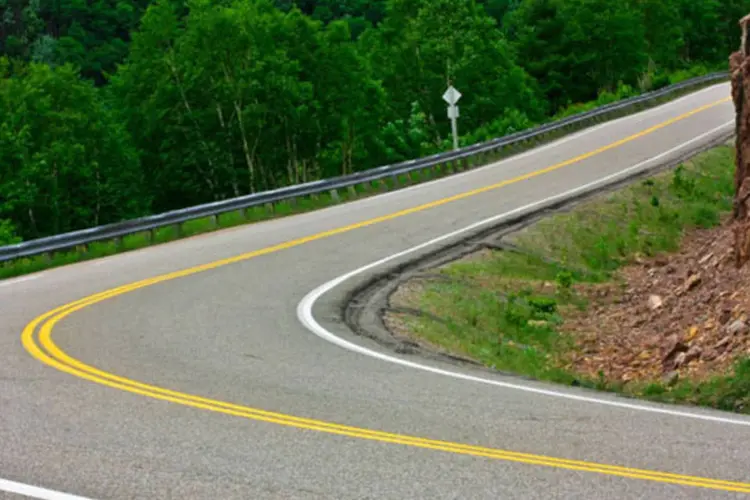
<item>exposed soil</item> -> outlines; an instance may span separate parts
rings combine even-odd
[[[678,377],[701,380],[710,375],[724,373],[738,356],[750,354],[750,329],[748,321],[750,310],[750,265],[736,270],[732,250],[733,237],[730,225],[726,222],[716,229],[692,231],[685,236],[680,251],[666,258],[637,259],[637,263],[621,269],[616,283],[576,286],[577,292],[590,299],[590,306],[584,311],[569,311],[561,330],[573,334],[582,351],[573,355],[569,369],[596,377],[601,372],[607,379],[623,381],[661,379],[666,382],[674,382]]]

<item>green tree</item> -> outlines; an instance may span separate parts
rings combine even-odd
[[[684,63],[681,56],[684,52],[686,43],[683,19],[681,15],[680,5],[674,0],[640,0],[637,5],[641,9],[649,59],[654,66],[659,69],[673,70],[682,67]]]
[[[647,68],[647,51],[642,13],[627,1],[617,2],[606,0],[526,0],[509,16],[506,30],[517,48],[520,61],[524,68],[540,82],[554,110],[571,103],[595,99],[600,91],[614,91],[620,82],[634,86]]]
[[[24,238],[43,236],[106,223],[140,215],[147,211],[148,203],[140,191],[143,187],[137,154],[123,128],[117,123],[107,105],[102,102],[93,86],[80,80],[75,69],[70,64],[55,68],[36,63],[14,69],[12,76],[7,59],[0,59],[0,219],[10,219]]]
[[[21,238],[15,235],[15,228],[12,222],[8,219],[0,219],[0,246],[8,245],[21,242]]]
[[[346,24],[333,22],[323,31],[319,22],[313,21],[294,8],[284,13],[265,0],[238,1],[220,5],[198,0],[189,3],[190,14],[183,22],[170,2],[157,2],[147,10],[140,30],[134,34],[130,57],[111,83],[129,127],[141,151],[157,208],[166,209],[312,180],[322,175],[344,174],[368,165],[368,151],[377,150],[377,142],[370,137],[375,134],[384,92],[356,50]]]
[[[321,35],[321,47],[315,62],[314,91],[320,106],[318,117],[321,132],[320,143],[326,145],[322,154],[322,166],[324,176],[345,174],[373,166],[373,162],[383,158],[381,146],[376,137],[380,134],[379,125],[384,118],[386,95],[381,85],[374,77],[368,61],[360,55],[355,44],[351,42],[348,24],[342,21],[336,21],[328,25]]]
[[[394,117],[409,116],[413,103],[417,103],[426,116],[433,142],[438,146],[450,131],[442,95],[449,84],[455,85],[464,95],[460,103],[462,128],[473,129],[515,109],[537,116],[542,112],[542,105],[536,93],[534,82],[515,62],[512,50],[491,18],[472,0],[392,0],[388,5],[388,15],[378,30],[363,35],[362,46],[372,46],[371,57],[388,90]]]

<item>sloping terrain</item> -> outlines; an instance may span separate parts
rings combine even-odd
[[[750,329],[748,325],[750,269],[735,269],[730,221],[733,167],[731,146],[727,144],[703,153],[677,168],[576,206],[572,211],[547,218],[503,239],[497,248],[483,250],[402,285],[391,297],[385,323],[394,331],[432,347],[468,357],[498,369],[565,383],[587,385],[658,399],[688,402],[734,410],[744,410],[750,381]]]

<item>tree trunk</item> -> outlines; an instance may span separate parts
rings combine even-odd
[[[732,54],[729,59],[732,85],[732,96],[736,113],[735,190],[733,210],[735,243],[734,241],[735,264],[738,269],[743,266],[750,258],[750,125],[750,71],[750,49],[747,30],[750,15],[739,21],[742,28],[742,39],[740,50]]]

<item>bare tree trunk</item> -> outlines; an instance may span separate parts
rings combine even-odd
[[[240,105],[237,101],[234,101],[234,106],[237,114],[240,130],[244,155],[249,177],[250,190],[251,194],[255,192],[255,176],[256,178],[255,168],[244,125],[244,121],[242,117],[242,113]]]
[[[180,76],[176,65],[172,59],[171,53],[167,59],[166,58],[170,70],[181,97],[183,106],[184,106],[188,116],[193,125],[194,130],[199,142],[202,146],[206,155],[206,160],[209,165],[209,174],[211,177],[215,177],[215,166],[211,154],[210,148],[202,133],[199,125],[195,117],[186,92],[184,85]],[[213,192],[215,198],[217,193]],[[212,180],[212,184],[216,184]]]
[[[96,186],[96,201],[95,205],[94,226],[98,226],[100,224],[101,204],[101,181],[100,170],[98,164],[95,170]]]
[[[729,61],[731,74],[732,88],[732,96],[736,112],[735,191],[733,211],[735,245],[734,243],[735,263],[737,269],[745,265],[750,258],[750,125],[750,71],[750,47],[748,37],[748,24],[750,20],[750,15],[739,21],[742,28],[742,39],[740,50],[732,54]]]

